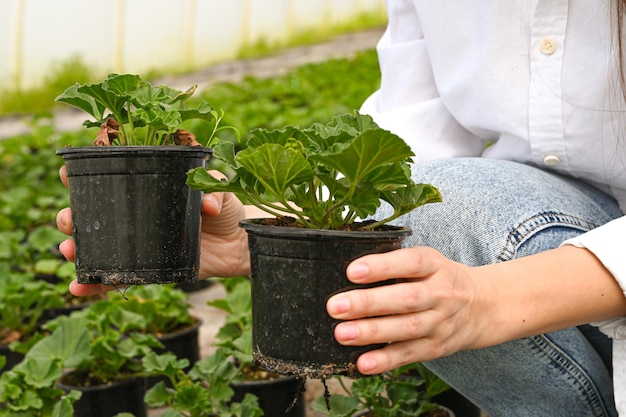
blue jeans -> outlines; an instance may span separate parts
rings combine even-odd
[[[413,169],[414,181],[436,185],[442,193],[443,202],[420,207],[393,223],[411,226],[414,234],[405,241],[405,246],[425,245],[436,248],[452,260],[472,266],[503,262],[557,247],[565,240],[623,215],[613,198],[586,184],[533,167],[512,162],[481,158],[460,158],[417,164]],[[424,364],[492,417],[559,417],[616,416],[613,395],[611,368],[611,340],[590,325],[508,342],[494,347],[461,352]],[[390,208],[382,207],[376,217],[384,215]]]

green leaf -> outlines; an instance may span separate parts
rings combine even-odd
[[[106,106],[101,103],[88,94],[78,90],[82,86],[79,84],[75,84],[67,89],[65,92],[55,98],[55,101],[64,102],[86,112],[97,120],[102,120],[105,116]]]
[[[204,168],[196,168],[189,171],[187,175],[187,184],[193,188],[200,189],[205,193],[220,192],[226,192],[241,193],[241,185],[235,180],[220,180],[212,176]]]
[[[250,131],[250,136],[246,143],[246,147],[258,147],[267,144],[276,144],[286,146],[290,139],[297,135],[300,130],[294,126],[287,126],[282,129],[271,130],[260,128],[254,129]]]
[[[327,404],[325,399],[322,395],[310,403],[311,409],[324,415],[327,415],[333,417],[351,417],[356,412],[363,408],[357,397],[334,394],[328,397],[330,409],[327,408]]]
[[[129,74],[123,75],[117,75],[113,74],[101,83],[81,86],[77,89],[79,93],[85,94],[91,97],[98,103],[98,107],[108,109],[115,117],[118,122],[123,123],[121,115],[124,113],[125,107],[130,97],[127,92],[133,90],[138,87],[141,81],[138,76]],[[103,121],[104,117],[98,117],[97,121]]]
[[[58,403],[54,405],[51,417],[74,417],[74,411],[73,404],[74,400],[66,397],[61,399]],[[78,392],[77,390],[73,392]]]
[[[57,358],[61,360],[63,366],[67,368],[72,368],[78,365],[88,356],[90,348],[90,340],[86,321],[79,319],[66,319],[61,321],[59,327],[49,336],[43,339],[32,347],[26,356],[40,362],[45,361],[50,362],[52,358]],[[19,369],[20,363],[15,367]]]
[[[15,371],[23,374],[25,382],[30,386],[37,388],[42,388],[52,386],[63,374],[63,366],[62,362],[59,358],[49,359],[47,360],[40,357],[29,357],[28,359],[24,359],[19,365],[21,365]]]
[[[167,387],[163,381],[160,381],[157,383],[147,391],[144,397],[144,400],[148,406],[153,407],[160,407],[169,404],[172,399],[174,398],[175,392],[173,389]]]
[[[174,408],[181,410],[200,410],[200,411],[209,409],[212,401],[216,401],[217,399],[211,395],[211,387],[208,389],[196,382],[195,384],[180,386],[177,389],[174,400]]]
[[[347,147],[339,147],[339,151],[331,151],[322,153],[318,155],[311,155],[310,158],[319,163],[332,167],[341,173],[352,183],[356,183],[360,181],[373,171],[381,166],[405,160],[413,155],[409,146],[399,137],[387,131],[372,130],[365,131],[354,139]]]
[[[441,194],[437,188],[428,184],[416,184],[393,191],[383,190],[381,196],[381,198],[391,204],[396,215],[400,215],[408,212],[422,205],[442,201]]]
[[[285,194],[290,186],[304,182],[309,181],[313,178],[313,172],[307,160],[299,153],[291,149],[275,144],[264,144],[258,148],[252,149],[246,149],[238,153],[235,158],[237,163],[253,175],[265,188],[270,193],[281,201],[285,200]]]

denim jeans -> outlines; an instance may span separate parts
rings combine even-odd
[[[436,185],[442,193],[443,203],[425,205],[398,219],[393,223],[409,225],[414,234],[405,241],[405,246],[425,245],[436,248],[450,259],[472,266],[503,262],[557,247],[565,240],[623,215],[613,198],[584,183],[530,166],[508,161],[479,158],[460,158],[416,164],[413,168],[414,181]],[[567,417],[616,416],[613,395],[611,368],[611,341],[594,327],[587,325],[505,343],[491,348],[464,351],[424,364],[492,417]],[[389,213],[389,206],[380,208],[377,218]]]

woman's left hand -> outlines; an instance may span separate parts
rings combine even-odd
[[[335,336],[340,344],[358,346],[379,343],[390,343],[385,348],[362,353],[357,362],[358,370],[364,374],[378,374],[411,362],[431,360],[460,350],[480,346],[479,336],[484,330],[483,312],[476,301],[479,289],[472,276],[472,268],[453,262],[434,249],[423,247],[415,247],[379,254],[365,256],[354,261],[347,267],[347,276],[353,283],[364,284],[396,279],[396,283],[373,288],[353,290],[335,295],[327,301],[327,311],[332,317],[343,321],[335,327]]]

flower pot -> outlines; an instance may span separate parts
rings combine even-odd
[[[186,327],[158,337],[158,340],[164,345],[164,349],[154,349],[158,353],[170,352],[176,355],[176,357],[180,359],[185,358],[189,360],[191,366],[200,359],[199,334],[199,330],[202,324],[202,320],[198,318],[194,318],[194,323]]]
[[[173,353],[179,359],[189,359],[189,365],[186,370],[187,371],[200,359],[199,330],[202,324],[202,320],[198,318],[194,318],[195,322],[194,324],[159,337],[157,338],[164,346],[163,348],[155,349],[156,354],[160,354],[168,352]],[[171,382],[168,377],[152,377],[148,378],[147,385],[148,389],[151,387],[162,380],[166,385],[171,387]]]
[[[345,276],[345,269],[350,261],[365,254],[385,252],[401,248],[402,240],[412,232],[405,228],[388,227],[383,231],[333,231],[261,225],[259,221],[245,221],[241,224],[248,234],[251,262],[251,274],[253,337],[253,352],[255,363],[270,372],[314,378],[327,378],[335,374],[357,377],[362,376],[356,368],[355,362],[359,355],[369,350],[382,347],[378,345],[354,347],[341,345],[335,340],[333,330],[338,321],[331,318],[326,311],[326,302],[331,295],[344,291],[365,286],[352,284]]]
[[[24,354],[12,351],[9,347],[9,345],[4,344],[0,344],[0,356],[4,356],[6,358],[6,362],[4,367],[0,369],[0,373],[11,369],[23,360],[25,355]]]
[[[463,417],[481,417],[481,410],[457,391],[453,389],[450,389],[432,398],[432,401],[452,411],[456,415]]]
[[[264,416],[281,417],[305,417],[305,408],[304,391],[303,387],[304,381],[294,376],[284,376],[270,379],[255,380],[238,382],[231,385],[235,393],[232,399],[233,403],[242,401],[246,393],[254,394],[258,399],[260,408],[264,411]]]
[[[206,148],[179,146],[115,146],[111,147],[80,147],[59,149],[56,153],[64,158],[68,176],[74,240],[76,247],[76,272],[80,283],[100,283],[114,285],[132,285],[152,283],[196,282],[199,260],[199,244],[202,192],[190,189],[186,184],[186,172],[193,168],[204,166],[212,151]]]
[[[131,413],[136,417],[147,417],[147,408],[143,399],[146,389],[146,383],[144,378],[131,378],[107,385],[81,386],[69,382],[71,377],[78,376],[74,373],[70,372],[63,376],[58,384],[60,388],[67,392],[73,389],[82,392],[81,398],[74,403],[74,417],[111,417],[123,412]]]

